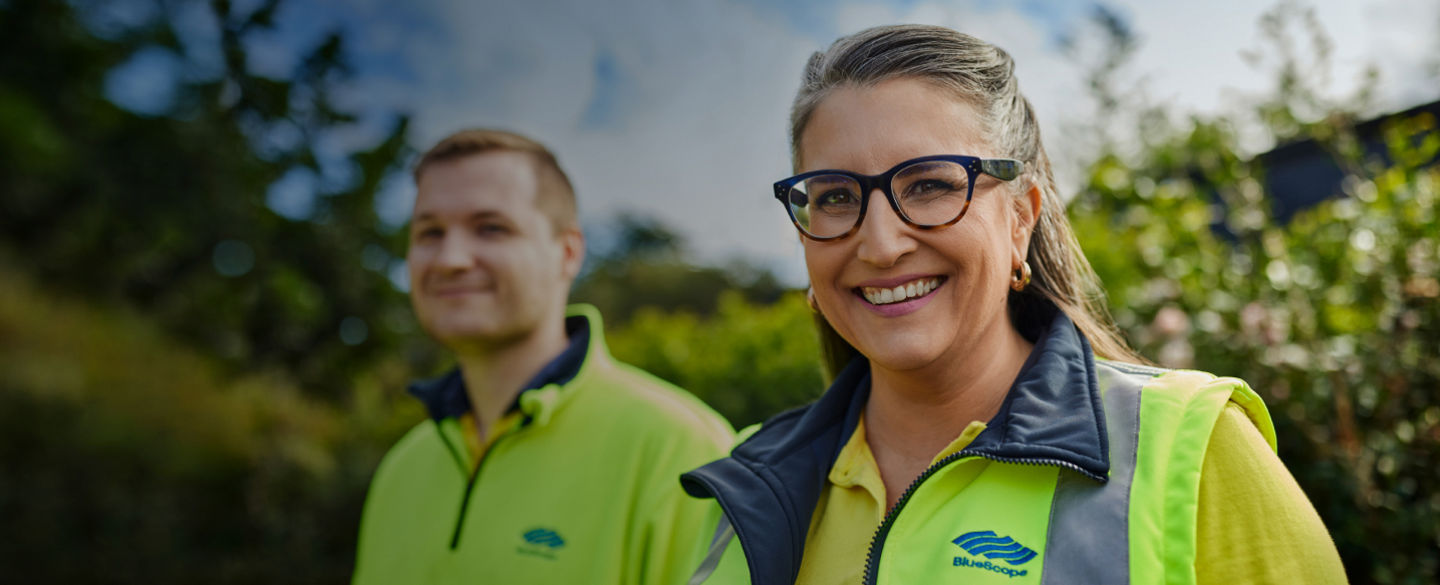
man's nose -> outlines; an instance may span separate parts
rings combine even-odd
[[[441,240],[435,264],[442,269],[451,270],[462,270],[470,267],[473,263],[473,258],[466,243],[466,239],[463,234],[455,230],[449,230]]]
[[[857,256],[860,260],[879,268],[887,268],[894,265],[902,257],[915,249],[916,243],[911,232],[913,228],[904,222],[890,204],[882,190],[877,188],[870,194],[865,216],[854,237],[858,238]]]

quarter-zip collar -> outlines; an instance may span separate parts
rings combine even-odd
[[[523,387],[506,412],[521,411],[530,422],[546,422],[568,394],[563,389],[578,377],[593,362],[608,362],[608,352],[605,345],[598,311],[588,305],[573,305],[568,308],[565,323],[568,345],[563,351],[539,370]],[[471,411],[472,407],[460,370],[456,367],[438,378],[414,382],[408,388],[408,392],[424,404],[430,417],[437,423],[448,418],[457,418]]]
[[[511,436],[526,428],[543,427],[594,374],[595,369],[610,367],[611,362],[604,341],[600,315],[594,307],[581,304],[568,307],[565,325],[569,342],[566,349],[540,369],[522,389],[506,412],[520,411],[524,416],[520,423],[506,432],[505,436]],[[454,459],[462,475],[467,476],[450,544],[451,551],[458,548],[473,490],[488,459],[504,436],[496,439],[467,473],[465,459],[445,428],[445,420],[457,418],[471,411],[472,407],[458,367],[438,379],[410,385],[409,392],[424,403],[435,425],[439,438]]]
[[[728,457],[682,475],[682,484],[692,496],[717,498],[743,544],[753,584],[762,585],[792,583],[797,575],[812,514],[830,469],[846,440],[853,433],[870,391],[869,364],[863,357],[850,362],[818,402],[775,416]],[[1040,336],[995,417],[964,452],[1004,460],[1053,460],[1072,465],[1094,480],[1103,481],[1109,469],[1108,442],[1092,348],[1067,316],[1057,310],[1046,331]]]

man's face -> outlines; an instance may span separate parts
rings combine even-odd
[[[522,153],[499,150],[430,164],[420,175],[407,255],[412,303],[422,327],[434,338],[452,349],[501,347],[525,338],[543,324],[562,320],[569,286],[578,271],[583,254],[583,241],[577,228],[556,231],[553,221],[536,206],[538,182],[530,156]]]

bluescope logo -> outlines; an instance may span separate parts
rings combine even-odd
[[[533,556],[537,556],[552,560],[557,559],[557,551],[565,546],[565,540],[554,530],[543,528],[536,528],[521,534],[524,542],[519,548],[518,552]]]
[[[952,541],[970,556],[954,556],[953,566],[981,569],[1002,574],[1012,578],[1028,575],[1028,569],[1013,568],[1027,563],[1038,555],[1035,551],[1024,546],[1007,536],[1000,536],[992,531],[975,531],[963,534]],[[983,557],[989,560],[982,560],[973,557]]]

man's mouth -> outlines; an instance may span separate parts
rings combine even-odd
[[[925,277],[901,284],[891,288],[863,287],[856,287],[856,292],[869,303],[876,305],[892,304],[914,299],[927,295],[941,284],[943,277]]]
[[[486,287],[476,286],[446,286],[442,287],[430,288],[430,294],[441,297],[454,297],[482,293],[488,290]]]

